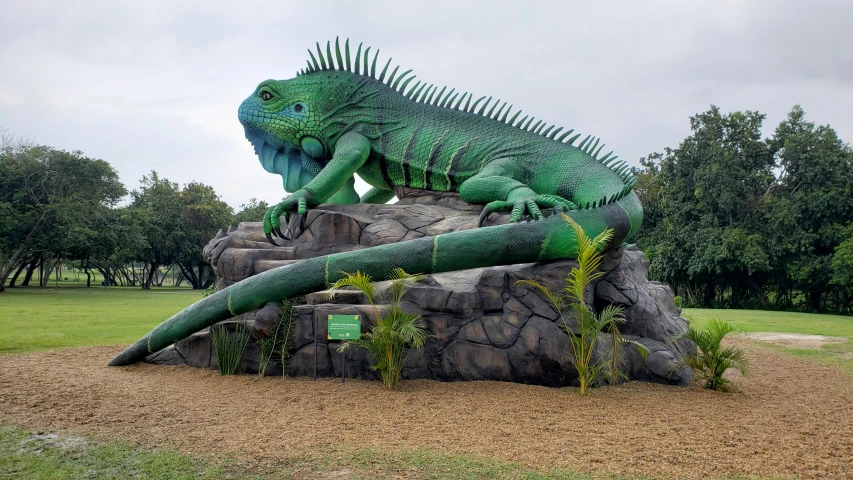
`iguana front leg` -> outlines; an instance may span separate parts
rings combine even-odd
[[[314,207],[322,203],[342,188],[345,184],[366,161],[370,153],[370,144],[367,138],[356,132],[347,132],[338,141],[332,158],[320,172],[308,184],[296,191],[283,201],[268,210],[264,217],[263,224],[264,232],[267,238],[271,243],[276,244],[271,235],[274,231],[280,238],[285,238],[280,229],[281,224],[280,217],[284,214],[286,222],[293,211],[300,215],[304,215],[309,207]]]
[[[482,225],[490,213],[503,210],[511,210],[510,223],[520,221],[526,213],[535,220],[543,218],[540,207],[546,208],[559,207],[571,210],[578,209],[574,203],[560,196],[551,194],[539,194],[523,183],[509,176],[513,165],[505,165],[499,161],[489,165],[480,172],[461,184],[459,190],[460,197],[467,203],[480,204],[486,204],[479,217],[478,226]]]

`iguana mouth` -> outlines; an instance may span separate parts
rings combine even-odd
[[[308,155],[299,148],[287,145],[281,147],[277,147],[267,143],[262,135],[246,129],[246,138],[252,145],[264,169],[270,173],[276,173],[282,176],[285,191],[292,193],[303,187],[315,177],[322,170],[322,165],[316,160]]]

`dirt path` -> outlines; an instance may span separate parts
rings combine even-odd
[[[215,371],[143,365],[121,368],[104,367],[119,347],[91,347],[32,354],[0,356],[0,423],[131,441],[138,444],[175,447],[184,452],[201,455],[229,451],[251,458],[284,459],[311,453],[312,447],[409,449],[421,447],[445,453],[486,455],[543,468],[563,466],[581,471],[655,475],[670,478],[704,478],[733,475],[794,476],[805,478],[853,478],[853,379],[838,370],[734,340],[749,349],[754,375],[734,381],[738,391],[728,395],[705,390],[632,383],[617,389],[599,389],[590,397],[580,398],[569,390],[495,382],[443,383],[431,381],[406,381],[399,392],[386,392],[379,382],[322,380],[240,377],[220,377]]]

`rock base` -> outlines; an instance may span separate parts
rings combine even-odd
[[[532,279],[556,289],[562,288],[565,277],[577,263],[565,261],[492,267],[429,275],[403,297],[404,310],[421,315],[429,337],[423,350],[409,352],[403,373],[404,378],[423,378],[448,381],[467,380],[495,380],[554,386],[573,385],[578,377],[568,357],[570,345],[561,320],[540,291],[516,284],[517,280]],[[259,223],[245,223],[227,233],[222,232],[205,247],[205,254],[217,273],[217,285],[221,288],[266,270],[306,258],[476,227],[479,208],[463,203],[453,194],[397,192],[405,197],[394,205],[323,205],[309,212],[303,234],[283,247],[274,247],[265,242]],[[590,288],[595,309],[614,303],[624,307],[627,321],[619,327],[625,337],[645,345],[651,353],[644,360],[633,345],[623,345],[626,360],[622,370],[629,379],[683,385],[690,383],[691,370],[678,366],[684,352],[695,348],[689,341],[669,341],[687,329],[688,322],[680,316],[669,287],[647,279],[648,263],[641,251],[628,247],[609,251],[601,267],[607,274]],[[323,291],[305,296],[305,303],[295,307],[294,351],[285,368],[274,362],[266,368],[269,375],[312,376],[316,368],[317,376],[341,376],[342,356],[337,350],[338,342],[326,340],[327,317],[333,314],[361,315],[363,332],[375,315],[359,293],[344,293],[328,301]],[[216,358],[206,329],[148,358],[149,363],[217,368]],[[257,374],[260,339],[270,336],[283,312],[280,304],[270,303],[261,309],[226,321],[227,325],[244,321],[252,334],[239,371]],[[377,379],[365,351],[353,350],[346,355],[347,377]],[[595,353],[596,358],[610,358],[608,340],[602,336]],[[492,218],[493,223],[506,222],[505,215]]]

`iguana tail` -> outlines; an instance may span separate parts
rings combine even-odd
[[[262,307],[265,303],[321,290],[341,278],[347,272],[361,271],[379,279],[385,279],[396,266],[412,273],[434,273],[491,266],[575,258],[576,240],[573,230],[559,214],[534,222],[523,222],[456,232],[309,259],[273,269],[249,278],[200,300],[163,322],[112,360],[110,366],[129,365],[215,323]],[[571,211],[566,214],[580,224],[589,237],[594,237],[609,227],[615,231],[610,246],[620,244],[636,233],[642,218],[642,206],[633,192],[616,201],[601,207]]]

